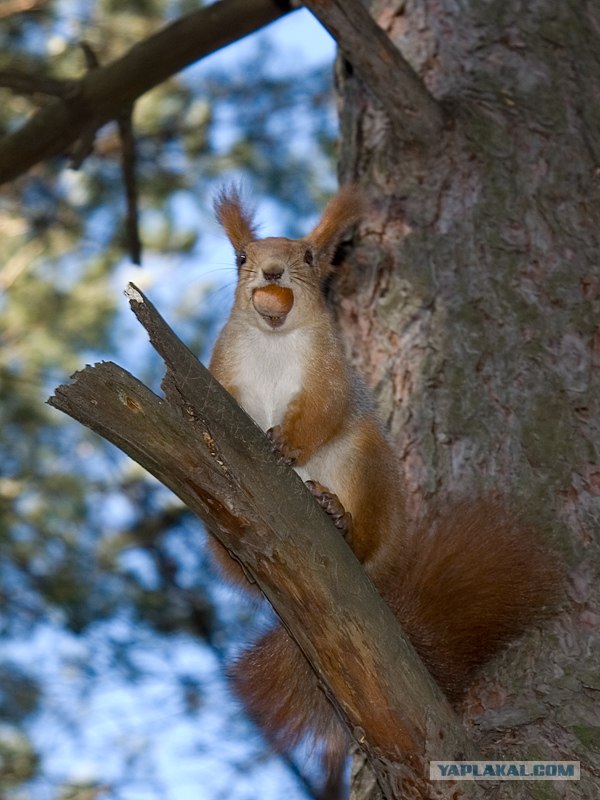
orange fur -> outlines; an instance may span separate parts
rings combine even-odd
[[[322,218],[310,235],[297,241],[278,238],[255,240],[252,216],[241,206],[238,194],[222,194],[217,204],[218,215],[236,251],[244,246],[245,268],[240,272],[234,307],[212,355],[210,370],[270,435],[278,454],[292,462],[301,476],[333,493],[352,521],[344,517],[346,539],[406,631],[428,668],[451,700],[456,701],[473,672],[542,613],[559,583],[558,572],[536,537],[495,502],[461,503],[426,514],[420,524],[410,524],[406,518],[399,466],[390,443],[375,416],[372,399],[348,365],[321,291],[321,277],[329,269],[333,250],[347,227],[356,221],[363,204],[357,188],[347,186],[327,206]],[[254,643],[233,668],[234,684],[251,713],[278,747],[291,747],[307,734],[324,746],[331,766],[343,756],[348,739],[303,655],[285,631],[278,627]],[[252,305],[253,291],[275,285],[293,293],[294,302],[276,327]],[[218,557],[232,579],[243,580],[241,569],[215,544]]]
[[[233,666],[230,673],[235,689],[244,702],[246,709],[276,750],[286,751],[302,742],[309,732],[314,747],[322,750],[328,767],[332,771],[339,767],[348,750],[349,738],[328,700],[318,684],[317,677],[296,644],[282,627],[276,627],[259,638]]]
[[[344,232],[358,221],[364,212],[364,203],[362,195],[356,186],[349,185],[342,188],[328,203],[319,222],[306,238],[325,254],[330,262],[334,250]]]
[[[395,559],[374,569],[366,565],[367,572],[396,616],[422,660],[451,702],[456,705],[474,672],[535,621],[541,620],[557,597],[562,577],[537,535],[492,501],[477,504],[461,503],[443,511],[443,517],[430,516],[414,527],[404,543],[400,537]],[[347,752],[349,736],[320,688],[307,660],[283,628],[277,627],[257,640],[236,663],[232,672],[234,685],[250,713],[277,749],[290,750],[308,735],[316,746],[324,749],[328,768],[336,770]]]
[[[236,251],[243,249],[248,243],[256,238],[256,229],[251,212],[245,208],[241,198],[239,189],[235,187],[221,190],[214,203],[216,217],[232,243]]]
[[[412,529],[403,563],[379,581],[373,578],[424,662],[449,699],[456,703],[460,698],[474,671],[491,659],[500,649],[547,613],[558,598],[561,576],[557,561],[544,545],[538,534],[495,500],[482,500],[477,502],[463,501],[428,514]]]
[[[284,454],[290,451],[295,452],[295,463],[299,466],[303,465],[321,448],[341,432],[350,412],[343,371],[339,366],[343,366],[343,361],[335,360],[326,372],[321,369],[317,360],[308,366],[304,385],[289,404],[280,427],[280,448]]]

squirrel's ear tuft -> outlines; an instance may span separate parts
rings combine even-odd
[[[236,252],[240,252],[250,241],[257,239],[257,234],[253,211],[245,207],[241,197],[239,188],[234,186],[221,189],[214,202],[214,209],[218,221],[225,231]]]
[[[357,185],[350,184],[342,188],[328,203],[318,224],[306,238],[322,253],[331,258],[345,231],[358,221],[364,212],[364,199]]]

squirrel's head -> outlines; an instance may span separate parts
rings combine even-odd
[[[257,326],[264,330],[290,330],[309,321],[312,310],[323,308],[322,285],[331,271],[334,252],[343,235],[362,216],[363,204],[361,194],[355,186],[345,186],[328,203],[319,222],[307,237],[295,240],[282,237],[258,238],[252,212],[244,204],[237,189],[223,190],[216,199],[215,206],[216,215],[234,248],[238,270],[238,284],[236,292],[236,307],[249,313]]]

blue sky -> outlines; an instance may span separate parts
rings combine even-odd
[[[144,665],[144,679],[135,683],[125,680],[110,662],[105,639],[130,636],[129,622],[116,620],[109,631],[99,623],[96,633],[81,639],[52,626],[41,627],[27,641],[11,643],[4,655],[35,669],[43,681],[47,700],[32,729],[32,736],[45,757],[45,772],[60,785],[62,780],[100,782],[106,784],[105,800],[216,800],[223,798],[274,800],[298,800],[306,795],[277,759],[271,758],[259,742],[251,744],[252,731],[241,717],[233,723],[221,712],[234,706],[215,656],[185,636],[161,639],[141,636],[133,655]],[[223,316],[227,311],[233,272],[225,267],[233,263],[231,247],[213,220],[202,220],[202,243],[192,259],[174,254],[171,259],[148,258],[141,269],[132,267],[124,260],[115,272],[114,291],[120,296],[129,279],[147,290],[166,317],[184,293],[193,292],[200,303],[206,292],[215,291],[214,284],[230,284],[219,296]],[[286,56],[280,71],[296,74],[301,81],[304,69],[334,60],[334,45],[330,36],[307,10],[297,10],[255,35],[219,51],[186,71],[186,79],[199,80],[210,69],[230,67],[254,51],[256,36],[269,37]],[[130,314],[126,299],[122,297],[123,325],[127,333],[127,355],[117,360],[134,373],[138,354],[149,349],[146,334]],[[172,682],[180,676],[197,676],[204,688],[199,714],[186,716]],[[275,234],[275,198],[267,201],[257,210],[269,233]],[[253,762],[252,771],[232,773],[228,765],[245,751]],[[34,800],[49,800],[56,795],[52,783],[36,786]],[[103,665],[102,679],[89,681],[88,664]],[[125,773],[129,779],[126,789],[115,792],[110,785]],[[81,6],[69,2],[64,9]],[[181,214],[191,213],[182,205]]]

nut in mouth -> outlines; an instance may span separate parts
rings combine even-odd
[[[271,284],[269,285],[255,288],[252,293],[252,302],[255,309],[260,316],[273,328],[281,327],[293,306],[294,298],[292,288]]]

